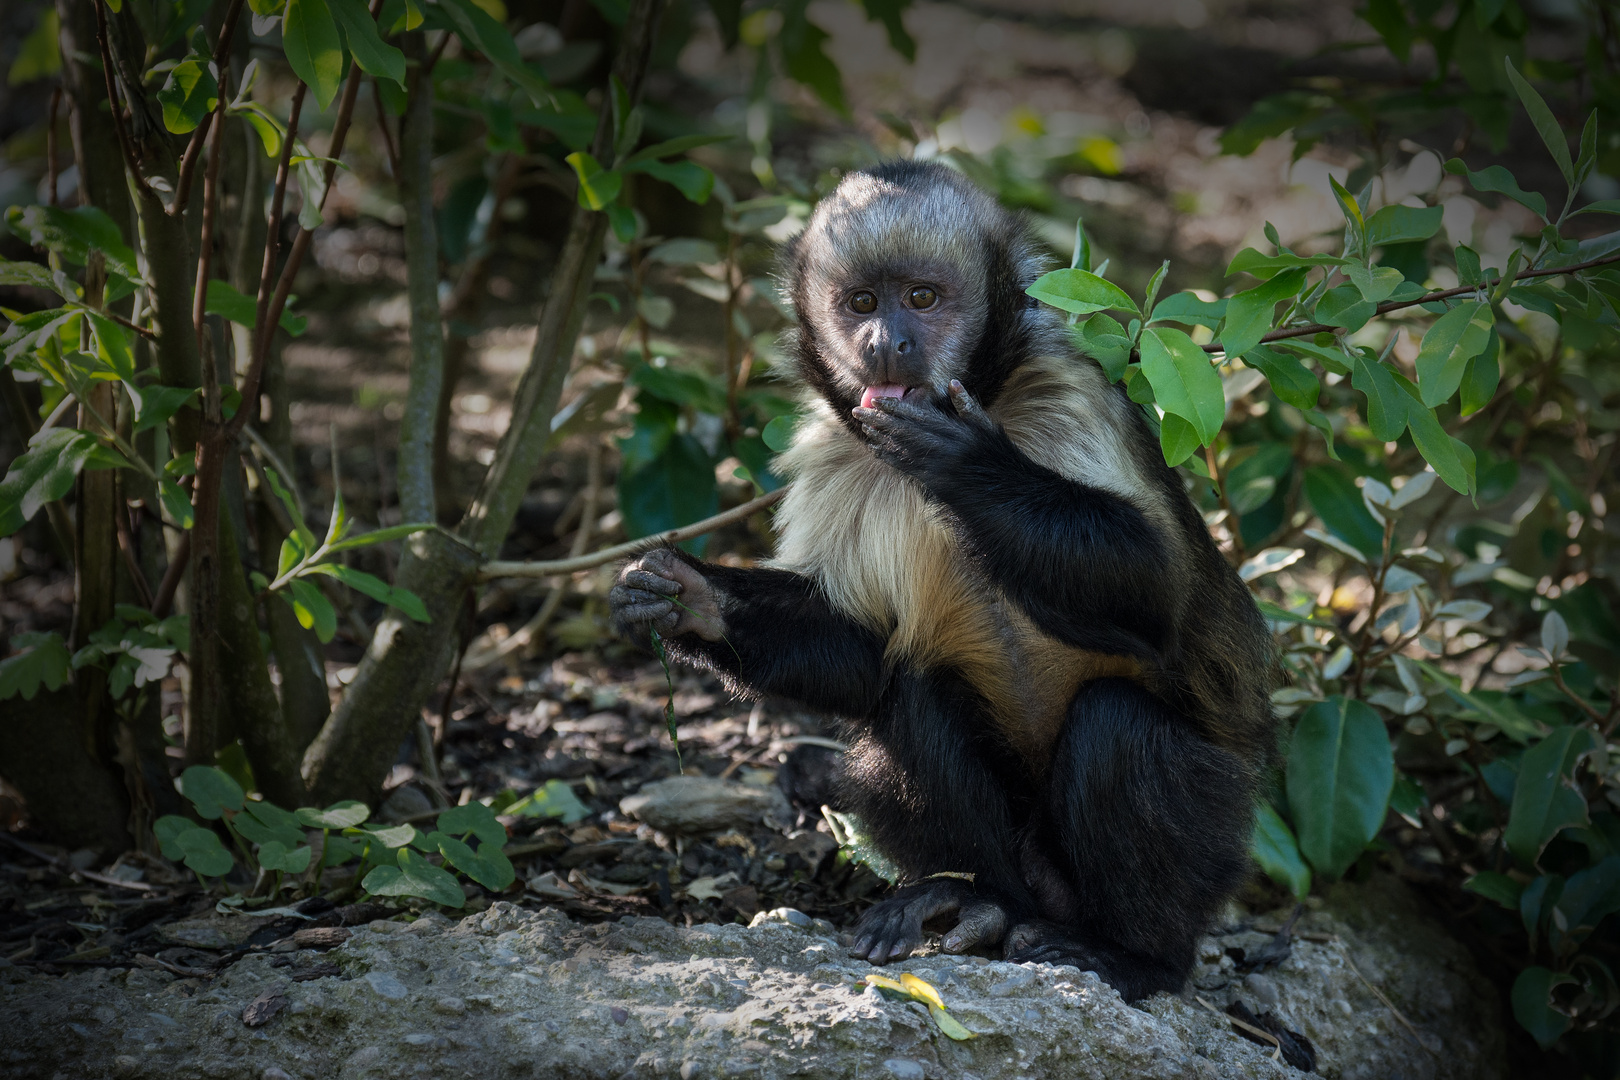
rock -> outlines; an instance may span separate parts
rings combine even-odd
[[[311,948],[322,949],[331,948],[341,944],[353,935],[351,930],[340,926],[318,927],[298,929],[292,936],[294,943],[300,948]]]
[[[1252,973],[1244,978],[1244,986],[1260,1007],[1274,1007],[1279,1004],[1280,998],[1276,983],[1270,978],[1260,973]]]
[[[379,807],[378,816],[383,822],[396,823],[421,815],[431,813],[434,807],[427,794],[413,784],[405,784],[392,791]]]
[[[342,976],[293,982],[263,954],[250,955],[184,994],[165,991],[171,979],[139,969],[116,975],[97,969],[52,977],[19,966],[20,980],[0,983],[0,1060],[7,1080],[125,1076],[162,1080],[305,1077],[519,1076],[544,1080],[851,1077],[897,1078],[1233,1080],[1293,1075],[1194,998],[1195,993],[1219,1010],[1237,1000],[1312,1042],[1321,1074],[1334,1080],[1501,1080],[1505,1075],[1504,1023],[1495,989],[1478,975],[1465,950],[1420,910],[1407,888],[1391,877],[1332,888],[1323,907],[1302,916],[1290,957],[1265,974],[1276,1000],[1219,964],[1225,949],[1265,942],[1288,912],[1238,914],[1259,929],[1207,939],[1188,991],[1128,1006],[1091,972],[928,953],[884,969],[893,977],[909,971],[937,987],[953,1017],[979,1036],[963,1043],[946,1039],[923,1007],[855,989],[869,965],[850,959],[818,920],[806,927],[786,913],[765,913],[756,924],[676,927],[654,917],[583,926],[554,909],[526,910],[501,901],[438,932],[407,931],[403,924],[373,923],[323,956]],[[236,1018],[247,1005],[279,990],[289,1002],[266,1026],[246,1030]],[[1352,970],[1351,962],[1418,1030],[1415,1040]]]
[[[775,788],[760,788],[736,782],[701,776],[677,776],[645,785],[635,794],[621,800],[620,809],[625,814],[636,817],[662,832],[686,835],[753,826],[768,816],[782,822],[791,820],[792,812],[784,796]]]

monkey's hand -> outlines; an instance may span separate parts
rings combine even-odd
[[[660,547],[625,564],[609,596],[612,622],[616,632],[628,639],[646,645],[651,629],[668,638],[693,633],[709,641],[720,641],[727,630],[720,610],[720,595],[699,570],[685,561],[669,549]]]
[[[909,956],[924,940],[924,923],[954,917],[955,926],[947,932],[942,944],[944,952],[956,954],[1000,942],[1010,922],[1006,909],[993,899],[975,894],[972,886],[955,879],[933,879],[906,886],[868,910],[856,926],[850,954],[880,965]]]
[[[901,398],[875,398],[872,408],[858,407],[852,411],[869,446],[880,460],[919,481],[927,489],[936,490],[947,485],[957,466],[971,457],[984,438],[998,434],[998,426],[958,380],[951,381],[947,398],[927,391],[914,391]]]

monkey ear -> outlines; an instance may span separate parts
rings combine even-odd
[[[960,418],[974,426],[986,429],[994,428],[995,424],[980,404],[976,401],[959,380],[952,379],[948,388],[949,398],[957,414]]]

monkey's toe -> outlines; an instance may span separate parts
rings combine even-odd
[[[944,936],[941,947],[946,953],[961,954],[980,947],[992,946],[1001,941],[1007,930],[1009,920],[1006,911],[998,904],[988,901],[981,901],[964,906],[956,926]]]

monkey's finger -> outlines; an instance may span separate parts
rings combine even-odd
[[[987,427],[993,424],[988,415],[977,401],[965,388],[959,380],[952,380],[949,385],[949,396],[958,416],[980,427]]]
[[[637,588],[667,596],[674,596],[681,593],[682,588],[679,583],[656,572],[642,569],[632,569],[621,578],[621,587]]]
[[[640,601],[633,600],[616,604],[614,612],[616,618],[629,625],[641,623],[658,623],[677,611],[669,600],[661,599]]]
[[[977,947],[993,945],[999,942],[1006,933],[1008,921],[1006,913],[1000,905],[984,901],[964,905],[957,925],[947,934],[942,943],[943,950],[949,953],[962,953]]]

